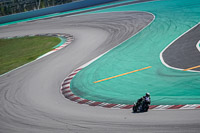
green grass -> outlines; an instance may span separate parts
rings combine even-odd
[[[34,60],[40,56],[52,50],[55,45],[59,44],[61,40],[60,39],[56,37],[39,36],[35,36],[33,37],[26,37],[7,39],[0,39],[0,74],[6,73],[7,72],[22,65]]]

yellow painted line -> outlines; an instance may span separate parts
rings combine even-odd
[[[192,67],[182,70],[184,71],[193,70],[191,69],[199,68],[200,66],[200,65]]]
[[[132,73],[136,72],[150,68],[152,67],[150,66],[136,70],[125,73],[111,77],[100,80],[94,82],[94,83],[98,83],[103,81],[111,79],[122,76]]]

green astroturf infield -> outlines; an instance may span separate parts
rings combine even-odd
[[[195,25],[199,23],[200,19],[200,0],[163,0],[129,5],[92,12],[94,13],[120,11],[144,11],[149,12],[155,15],[155,20],[147,27],[139,33],[112,50],[79,72],[73,79],[71,83],[71,90],[78,96],[90,100],[102,102],[122,104],[131,104],[147,92],[151,92],[152,103],[153,105],[184,104],[200,104],[200,73],[196,72],[182,71],[169,68],[163,65],[160,59],[160,52],[174,40]],[[140,71],[115,78],[97,83],[92,82],[142,68],[152,66],[151,68]]]

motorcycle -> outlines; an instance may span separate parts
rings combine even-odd
[[[135,102],[132,108],[132,109],[134,113],[143,112],[147,112],[149,108],[150,100],[149,98],[144,98],[144,97],[140,99],[139,99],[136,104]]]

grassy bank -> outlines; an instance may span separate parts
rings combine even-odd
[[[0,74],[2,74],[20,66],[34,60],[38,57],[44,54],[53,49],[54,46],[58,44],[61,40],[60,39],[56,37],[39,36],[35,36],[33,37],[27,37],[8,39],[0,39]]]

